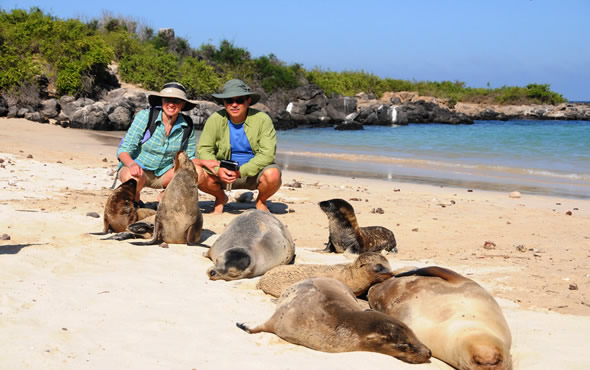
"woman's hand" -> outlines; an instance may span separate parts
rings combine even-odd
[[[130,174],[134,177],[139,178],[143,175],[143,169],[134,161],[128,166]]]

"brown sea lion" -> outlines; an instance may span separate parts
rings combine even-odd
[[[127,230],[128,225],[132,224],[149,216],[155,214],[154,210],[147,208],[136,208],[134,201],[137,183],[135,179],[131,179],[121,184],[117,188],[112,191],[105,204],[103,221],[104,225],[102,233],[91,233],[94,235],[104,235],[111,232],[119,233]]]
[[[511,334],[500,307],[491,295],[476,282],[448,269],[432,266],[403,273],[374,286],[369,289],[368,297],[371,308],[386,313],[408,325],[416,334],[418,338],[432,350],[432,355],[458,369],[511,369],[512,365],[510,353],[511,341]]]
[[[233,219],[205,255],[213,261],[214,266],[206,272],[211,280],[232,280],[260,276],[272,268],[282,264],[292,263],[294,259],[295,246],[289,230],[285,226],[277,217],[267,212],[254,209],[247,211]]]
[[[323,277],[317,277],[301,281],[287,288],[277,301],[276,311],[268,321],[256,327],[250,327],[242,323],[237,323],[238,327],[251,334],[263,332],[273,333],[290,343],[302,345],[312,349],[327,352],[371,351],[389,355],[409,363],[426,363],[431,356],[430,350],[420,342],[410,328],[400,321],[380,312],[362,309],[352,291],[343,283],[335,279]]]
[[[317,277],[321,276],[334,278],[346,284],[353,292],[357,297],[367,291],[371,285],[381,282],[389,278],[393,275],[389,261],[382,255],[375,252],[367,252],[359,255],[353,263],[338,264],[334,265],[310,264],[304,264],[284,265],[278,266],[265,273],[258,282],[257,288],[262,290],[267,294],[277,297],[289,286],[299,281],[312,277]]]
[[[329,221],[329,239],[324,252],[330,252],[341,253],[345,252],[358,254],[371,251],[374,252],[379,252],[383,250],[397,252],[396,241],[393,232],[384,227],[379,226],[359,227],[353,207],[346,201],[342,199],[332,199],[318,203],[320,207],[327,216]]]
[[[195,245],[200,242],[203,225],[203,217],[198,204],[198,175],[193,163],[184,151],[180,151],[176,153],[174,163],[174,176],[166,188],[161,198],[155,218],[153,236],[152,240],[147,242],[137,242],[131,243],[137,245],[150,245],[162,242],[173,244],[180,244]]]

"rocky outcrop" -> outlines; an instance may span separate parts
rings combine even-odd
[[[466,103],[457,103],[454,109],[456,112],[464,114],[474,120],[508,120],[517,119],[540,120],[590,120],[590,104],[584,103],[565,103],[557,105],[497,105]]]
[[[336,96],[327,97],[317,85],[309,84],[290,90],[283,90],[269,96],[261,92],[261,100],[253,107],[266,112],[271,116],[276,129],[290,129],[298,127],[320,127],[333,126],[339,130],[358,130],[367,125],[402,125],[417,123],[471,124],[475,120],[546,119],[561,120],[590,120],[590,104],[570,103],[555,106],[547,105],[534,105],[510,106],[458,103],[451,109],[446,101],[440,101],[433,97],[424,97],[412,92],[385,93],[379,100],[369,94],[358,94],[354,97]],[[67,95],[57,99],[48,98],[34,104],[11,103],[14,99],[6,99],[0,96],[0,116],[21,117],[38,122],[46,123],[52,120],[65,127],[70,127],[97,130],[127,130],[138,111],[148,107],[147,91],[132,87],[114,89],[99,95],[103,98],[98,101],[88,98],[75,98]],[[222,107],[211,101],[201,100],[194,109],[186,113],[190,115],[197,129],[201,129],[209,116]]]

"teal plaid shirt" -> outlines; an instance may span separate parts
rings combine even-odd
[[[125,136],[124,140],[117,152],[117,157],[123,152],[127,152],[143,169],[153,171],[156,176],[161,176],[173,167],[175,155],[181,148],[183,133],[183,127],[188,125],[180,113],[168,137],[165,134],[165,128],[162,122],[162,112],[160,111],[156,120],[157,124],[155,131],[150,138],[145,143],[141,144],[149,119],[149,109],[139,111],[135,117]],[[194,159],[196,147],[194,128],[189,137],[186,152],[190,159]],[[124,165],[120,161],[119,168]]]

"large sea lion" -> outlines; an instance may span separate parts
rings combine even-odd
[[[184,151],[180,151],[175,154],[174,167],[174,176],[166,188],[159,203],[154,224],[153,237],[151,241],[131,243],[137,245],[150,245],[162,242],[178,244],[196,245],[200,242],[203,225],[203,217],[198,204],[198,175],[193,163]]]
[[[408,363],[425,363],[431,356],[430,351],[404,323],[383,313],[371,310],[363,310],[350,289],[343,283],[335,279],[323,277],[317,277],[301,281],[287,288],[277,301],[276,311],[268,321],[256,327],[250,327],[242,323],[236,325],[250,334],[265,332],[273,333],[287,341],[320,351],[332,352],[369,351],[390,355]]]
[[[376,252],[383,250],[397,252],[396,241],[393,232],[384,227],[379,226],[359,227],[353,207],[346,201],[342,199],[332,199],[318,203],[321,209],[327,215],[329,222],[329,239],[326,247],[325,252],[332,252],[341,253],[345,252],[358,254],[371,251]]]
[[[289,231],[278,218],[268,212],[254,209],[247,211],[233,219],[205,255],[213,261],[214,266],[206,272],[211,280],[232,280],[259,276],[276,266],[293,262],[295,249],[293,240]]]
[[[104,225],[102,233],[91,233],[94,235],[104,235],[111,232],[119,233],[126,231],[129,225],[155,214],[154,210],[147,208],[136,208],[134,202],[137,184],[136,179],[131,179],[121,184],[111,192],[105,204],[103,220]]]
[[[368,298],[371,308],[386,313],[408,325],[416,334],[418,338],[432,350],[432,355],[458,369],[510,369],[512,365],[510,353],[511,341],[511,334],[500,307],[491,295],[476,282],[448,269],[433,266],[405,272],[374,286],[369,289]]]
[[[265,273],[258,282],[257,287],[266,293],[276,297],[280,296],[285,289],[296,282],[312,277],[329,277],[334,278],[344,283],[352,290],[354,295],[358,297],[367,291],[371,285],[381,282],[389,278],[393,275],[391,267],[387,259],[381,254],[374,252],[367,252],[359,255],[353,263],[337,264],[333,265],[313,264],[304,264],[284,265],[278,266]]]

